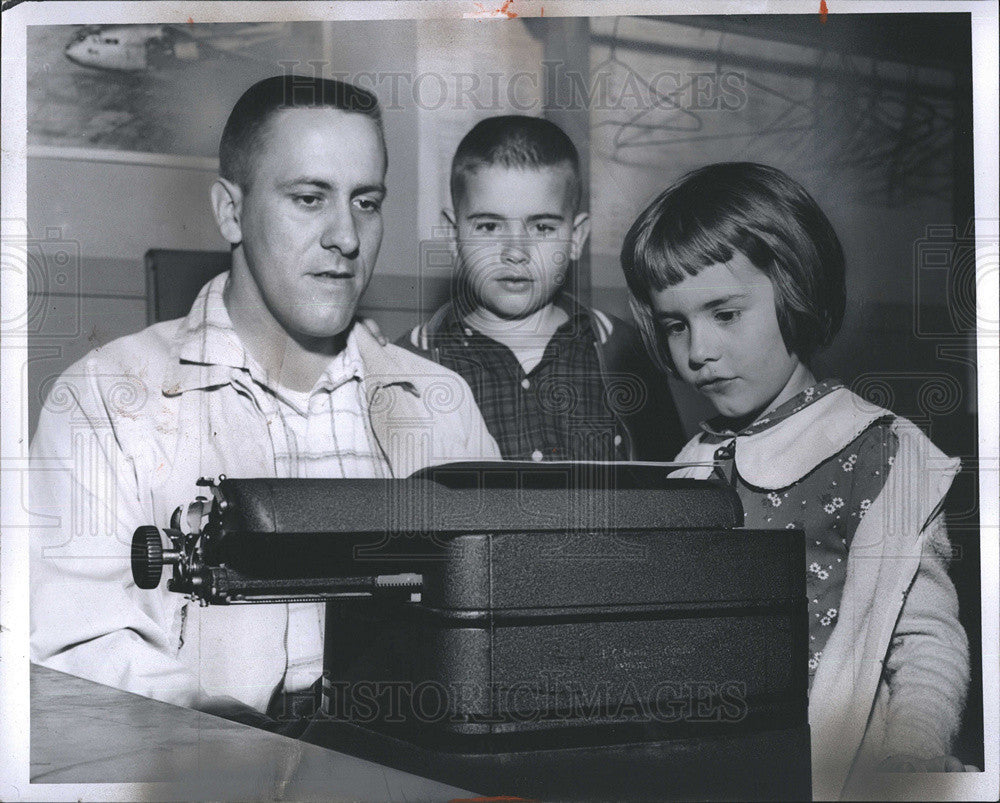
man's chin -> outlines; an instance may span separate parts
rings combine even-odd
[[[323,322],[311,322],[296,327],[292,335],[294,339],[308,348],[317,347],[325,349],[327,344],[333,341],[344,340],[349,334],[354,322],[354,316]]]

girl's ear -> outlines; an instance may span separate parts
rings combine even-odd
[[[449,233],[449,247],[453,258],[457,258],[457,220],[454,209],[448,208],[443,208],[441,212],[442,218]]]
[[[211,187],[211,202],[214,214],[221,234],[233,247],[243,241],[241,224],[243,195],[242,189],[236,184],[219,176]]]
[[[590,232],[590,219],[589,214],[584,212],[576,215],[573,222],[573,227],[571,235],[571,243],[570,256],[571,260],[578,260],[582,253]]]

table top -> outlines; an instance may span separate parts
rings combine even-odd
[[[350,799],[355,800],[448,800],[476,797],[473,793],[351,756],[195,711],[163,703],[39,666],[31,666],[30,778],[32,783],[166,783],[160,794],[181,799],[262,800]]]

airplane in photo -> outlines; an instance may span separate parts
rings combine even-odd
[[[192,62],[225,54],[256,60],[240,51],[244,48],[274,39],[286,33],[285,23],[266,23],[224,27],[225,33],[197,33],[172,25],[111,25],[82,27],[67,44],[64,53],[69,60],[84,67],[121,72],[141,72],[178,63]],[[224,26],[210,26],[214,29]]]

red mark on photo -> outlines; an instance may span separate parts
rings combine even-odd
[[[482,18],[490,18],[505,17],[510,20],[516,18],[520,15],[508,9],[513,5],[513,0],[505,0],[500,7],[489,10],[483,5],[477,2],[473,4],[479,9],[476,13],[464,15],[467,17]]]
[[[821,0],[819,14],[821,23],[825,24],[827,20],[828,13],[828,9],[827,5],[826,0]]]

